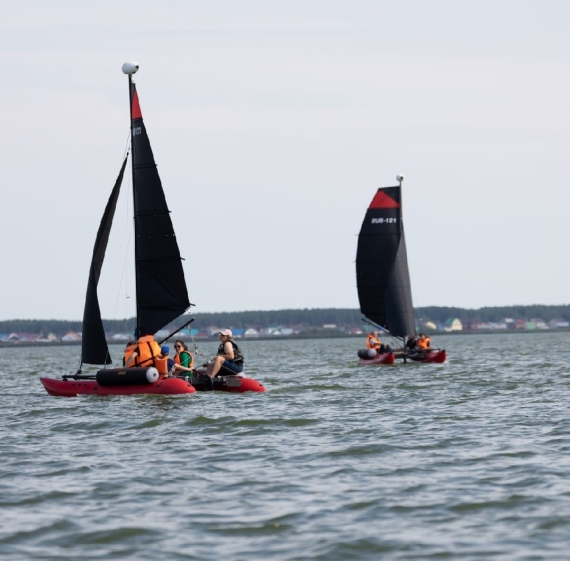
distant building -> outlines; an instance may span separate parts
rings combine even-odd
[[[244,331],[244,337],[259,337],[259,335],[260,335],[258,330],[254,328],[249,328]]]
[[[81,341],[81,337],[78,333],[74,332],[67,332],[61,339],[62,342],[74,342]]]
[[[445,323],[443,329],[444,331],[449,332],[454,332],[461,331],[463,330],[463,326],[461,321],[457,318],[449,318]]]
[[[114,334],[110,337],[111,341],[119,342],[128,341],[132,338],[128,335],[123,333],[117,333],[115,334]]]
[[[555,318],[550,321],[549,324],[550,327],[555,329],[558,328],[566,328],[570,327],[570,323],[564,319],[562,318]]]
[[[549,327],[546,323],[545,321],[540,318],[534,318],[530,320],[535,324],[537,330],[538,329],[549,329]]]

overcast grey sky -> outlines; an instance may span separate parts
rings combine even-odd
[[[81,319],[93,243],[101,216],[121,164],[129,127],[127,78],[120,71],[123,61],[134,60],[141,64],[136,79],[143,114],[185,262],[190,297],[198,312],[313,307],[358,307],[354,263],[358,230],[377,187],[395,184],[395,174],[404,173],[404,217],[414,304],[471,307],[533,303],[556,304],[570,302],[569,150],[570,146],[570,1],[343,0],[233,1],[3,1],[0,21],[2,198],[0,319],[29,318]],[[99,289],[103,317],[117,319],[134,314],[130,196],[124,188]]]

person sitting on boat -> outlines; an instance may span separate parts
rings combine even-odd
[[[429,337],[422,333],[420,333],[419,336],[418,343],[418,347],[423,350],[428,350],[431,346],[431,340]]]
[[[132,340],[127,343],[124,353],[123,362],[123,367],[127,368],[135,365],[138,355],[139,357],[138,351],[138,347],[135,341]]]
[[[369,335],[368,333],[366,344],[367,344],[367,348],[375,350],[379,354],[383,354],[392,352],[392,348],[388,345],[382,343],[378,337],[378,331],[372,331]]]
[[[137,342],[131,341],[127,344],[125,351],[123,362],[125,368],[138,367],[145,368],[154,367],[158,369],[161,376],[167,375],[166,364],[166,360],[161,358],[162,353],[161,348],[155,340],[153,335],[146,335],[139,338]]]
[[[161,347],[161,358],[166,358],[167,360],[167,369],[169,373],[174,370],[173,369],[175,364],[175,362],[169,355],[169,347],[165,345]]]
[[[367,336],[366,344],[367,348],[377,350],[377,352],[380,348],[381,344],[381,342],[378,337],[378,332],[376,331],[371,331]]]
[[[174,359],[174,374],[182,374],[185,372],[192,372],[194,365],[193,355],[190,353],[186,343],[180,340],[176,340],[174,347],[175,347],[176,353]]]
[[[239,375],[243,370],[244,356],[238,346],[233,340],[233,332],[229,329],[225,329],[219,332],[220,343],[218,350],[217,355],[207,367],[206,371],[206,375],[212,379],[217,375]]]
[[[418,349],[418,341],[415,335],[410,335],[407,340],[405,346],[407,351],[414,351]]]

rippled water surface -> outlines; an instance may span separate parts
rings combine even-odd
[[[266,394],[199,393],[187,396],[136,396],[57,398],[47,395],[38,379],[76,370],[79,347],[0,348],[2,422],[0,428],[0,559],[262,560],[443,559],[570,559],[570,419],[570,333],[437,336],[434,342],[449,349],[446,365],[356,366],[357,340],[243,341],[248,374],[267,386]],[[202,346],[207,355],[214,353],[214,343]],[[120,347],[113,349],[114,358],[120,358]]]

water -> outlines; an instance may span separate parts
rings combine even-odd
[[[1,405],[0,454],[0,559],[259,560],[568,559],[570,527],[570,421],[567,414],[570,397],[570,333],[438,336],[434,342],[449,349],[449,361],[443,365],[356,366],[356,341],[350,339],[243,342],[249,374],[267,386],[266,394],[200,393],[188,396],[155,396],[54,398],[45,393],[38,377],[74,371],[79,347],[0,348]],[[213,355],[212,342],[203,348]],[[120,358],[120,347],[111,352]]]

